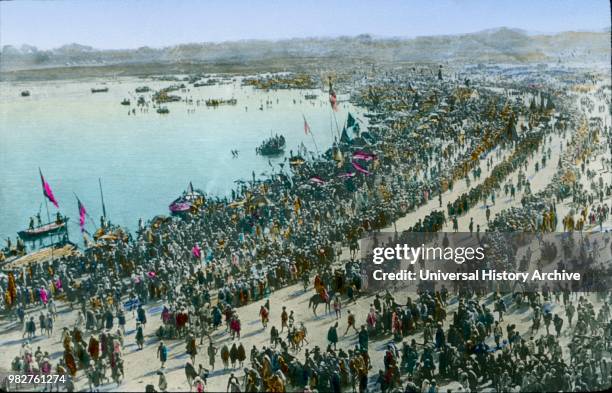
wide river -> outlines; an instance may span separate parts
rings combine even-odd
[[[40,211],[44,221],[46,212],[38,170],[39,166],[52,188],[63,214],[71,217],[70,234],[75,243],[82,244],[78,231],[77,195],[97,224],[102,211],[98,182],[101,177],[108,216],[113,223],[135,229],[138,218],[149,219],[158,214],[168,214],[168,204],[186,189],[191,180],[196,188],[213,195],[229,195],[237,180],[251,178],[253,170],[257,176],[279,170],[284,157],[270,159],[256,155],[255,148],[273,133],[283,134],[287,141],[285,157],[302,143],[311,151],[316,150],[312,137],[305,134],[302,115],[306,117],[321,153],[332,145],[337,126],[329,106],[327,94],[319,90],[280,90],[267,92],[241,86],[240,80],[226,84],[194,88],[187,84],[188,91],[170,93],[195,100],[193,106],[181,101],[167,104],[170,114],[160,115],[152,108],[145,114],[136,109],[136,115],[128,115],[128,107],[119,103],[125,98],[129,98],[134,109],[136,101],[135,87],[146,85],[156,90],[177,83],[128,78],[119,78],[114,80],[85,80],[18,83],[0,83],[0,236],[15,238],[17,231],[27,227],[29,218]],[[212,108],[195,105],[195,101],[209,98],[237,99],[237,105]],[[348,112],[362,118],[360,110],[343,101],[335,115],[341,129]],[[109,92],[92,94],[91,87],[109,87]],[[304,94],[318,94],[317,100],[304,100]],[[20,97],[23,89],[31,92],[30,97]],[[86,228],[91,232],[95,226],[89,219]],[[232,149],[239,150],[239,158],[232,158]],[[56,209],[49,203],[49,211],[54,217]]]

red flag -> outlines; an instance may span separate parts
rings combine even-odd
[[[337,112],[338,110],[336,93],[335,92],[330,86],[329,96],[329,100],[333,111]]]
[[[85,221],[87,212],[84,206],[78,198],[77,198],[79,214],[79,224],[81,231],[81,232],[85,232]]]
[[[311,132],[310,127],[307,122],[305,118],[305,116],[303,116],[304,120],[304,130],[305,134],[309,134],[307,133]]]
[[[43,189],[43,193],[46,198],[57,208],[59,208],[58,202],[57,202],[49,185],[45,180],[42,173],[40,169],[39,170]]]

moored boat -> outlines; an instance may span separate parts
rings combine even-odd
[[[130,105],[130,101],[129,99],[125,99],[121,101],[121,105],[129,106]]]
[[[32,227],[22,231],[18,232],[19,237],[25,240],[37,239],[38,238],[55,234],[66,230],[67,223],[69,219],[68,217],[62,217],[61,221],[57,221],[35,227]]]
[[[25,90],[21,92],[21,96],[24,97],[28,97],[30,96],[30,92],[27,90]]]
[[[108,92],[109,90],[108,86],[103,88],[91,88],[91,92],[94,93],[99,93]]]
[[[184,214],[196,209],[204,203],[205,199],[204,193],[202,191],[194,189],[192,183],[190,182],[188,190],[183,193],[180,197],[176,199],[169,205],[169,209],[172,215],[177,215]]]
[[[168,114],[170,112],[168,108],[166,107],[161,107],[157,109],[157,113],[162,114]]]

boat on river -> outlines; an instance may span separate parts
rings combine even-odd
[[[29,228],[18,232],[19,237],[25,240],[31,240],[56,234],[62,232],[67,231],[67,225],[69,218],[67,217],[62,217],[60,220],[34,227]]]
[[[234,98],[226,100],[222,99],[209,99],[205,101],[206,106],[209,106],[216,107],[220,105],[236,105],[238,101]]]
[[[283,152],[286,144],[285,139],[283,135],[276,135],[264,141],[260,146],[256,148],[256,153],[263,156],[277,155]]]
[[[188,188],[181,196],[176,199],[169,205],[169,209],[172,215],[180,215],[188,213],[196,209],[203,204],[205,200],[205,196],[203,192],[199,190],[194,189],[191,181]]]
[[[91,88],[92,95],[94,93],[101,93],[108,92],[109,90],[108,86],[103,88]]]

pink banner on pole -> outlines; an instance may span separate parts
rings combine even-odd
[[[79,225],[82,233],[83,232],[84,232],[85,221],[87,212],[84,206],[78,198],[77,199],[78,203],[79,215]]]
[[[55,198],[50,186],[49,185],[44,178],[39,168],[39,171],[42,183],[43,191],[44,196],[57,208],[59,208],[58,202]]]

